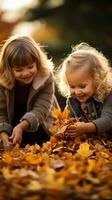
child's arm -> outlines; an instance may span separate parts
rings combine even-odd
[[[37,95],[37,99],[35,96],[35,101],[31,111],[26,113],[25,114],[20,121],[27,120],[30,125],[28,129],[27,130],[27,131],[34,132],[38,130],[39,123],[40,124],[42,124],[46,119],[50,111],[53,100],[54,90],[54,83],[52,75],[49,78],[40,90],[38,94]]]
[[[69,126],[67,130],[67,134],[71,137],[75,137],[79,136],[83,134],[96,132],[96,127],[94,123],[90,122],[86,123],[87,122],[75,122],[74,125]]]
[[[23,121],[18,124],[18,125],[14,127],[12,134],[10,138],[11,141],[12,139],[12,143],[14,146],[17,142],[18,143],[20,144],[22,140],[22,137],[23,131],[27,130],[29,128],[29,124],[27,120],[23,120]]]
[[[109,131],[111,128],[112,130],[112,94],[110,94],[106,99],[103,105],[103,109],[102,110],[101,115],[98,119],[94,120],[93,121],[94,125],[95,123],[97,133],[101,133]]]
[[[7,92],[5,88],[1,86],[0,87],[0,137],[3,142],[3,146],[4,145],[11,143],[9,141],[9,136],[11,135],[12,131],[12,127],[10,123],[9,124],[8,115],[7,107],[6,96],[6,92]]]
[[[9,137],[7,133],[6,132],[2,132],[0,135],[0,138],[3,144],[3,147],[6,148],[12,146],[12,143],[9,139]]]

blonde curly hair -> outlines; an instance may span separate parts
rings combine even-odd
[[[108,59],[100,52],[86,43],[80,43],[73,48],[72,53],[68,55],[66,59],[64,60],[62,64],[58,70],[56,74],[56,81],[59,89],[62,95],[66,97],[70,97],[70,90],[69,86],[67,82],[66,75],[66,71],[69,67],[72,61],[73,64],[74,62],[73,67],[74,69],[85,66],[86,65],[88,66],[91,74],[94,80],[95,90],[95,92],[94,97],[99,101],[103,102],[107,95],[108,96],[112,91],[112,70],[109,63]]]

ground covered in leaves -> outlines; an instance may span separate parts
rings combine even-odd
[[[56,199],[61,200],[69,200],[86,199],[90,200],[95,199],[95,200],[102,199],[112,199],[112,140],[104,134],[100,136],[94,135],[88,138],[84,137],[83,138],[79,137],[71,140],[68,138],[66,138],[66,128],[70,122],[61,122],[59,129],[59,123],[58,119],[55,125],[55,130],[57,130],[58,135],[57,133],[56,137],[52,136],[49,142],[45,143],[41,148],[39,145],[34,145],[32,146],[28,145],[23,149],[19,148],[19,145],[17,145],[10,150],[1,151],[0,156],[0,200],[20,200],[18,199],[27,200],[52,200]],[[64,117],[66,116],[64,113]]]

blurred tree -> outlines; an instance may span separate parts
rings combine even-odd
[[[3,2],[3,0],[0,0],[0,38],[0,42],[6,40],[9,35],[11,35],[12,32],[14,28],[19,22],[19,20],[16,20],[12,22],[4,21],[3,16],[5,13],[5,11],[1,9],[2,6],[1,6]]]
[[[101,0],[97,1],[97,0],[92,1],[88,0],[79,0],[81,1],[73,0],[39,0],[41,1],[37,1],[37,5],[33,8],[28,10],[26,14],[25,19],[29,21],[39,20],[45,23],[45,22],[50,26],[58,31],[58,42],[54,42],[54,49],[56,55],[57,51],[60,57],[60,52],[62,56],[69,51],[71,45],[73,45],[82,41],[88,42],[92,45],[98,48],[102,51],[110,58],[111,58],[112,50],[112,21],[111,23],[112,15],[112,1],[108,0]],[[53,36],[49,39],[53,41]],[[56,48],[56,46],[58,48],[58,52]],[[52,45],[52,49],[53,51],[53,47]]]
[[[6,38],[10,36],[14,28],[17,24],[19,22],[15,21],[17,22],[12,22],[8,23],[10,22],[5,22],[0,20],[0,41],[2,41],[8,39]]]

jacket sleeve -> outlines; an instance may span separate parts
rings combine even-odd
[[[54,83],[53,76],[50,76],[49,78],[42,87],[39,92],[35,97],[35,99],[33,107],[31,111],[26,113],[25,114],[20,121],[24,120],[25,119],[29,122],[30,126],[28,130],[26,131],[29,131],[34,132],[38,130],[39,123],[40,124],[42,124],[49,114],[52,104],[53,100],[54,88]]]
[[[110,94],[105,101],[103,107],[100,118],[99,118],[95,120],[93,120],[93,124],[94,123],[96,127],[97,133],[101,133],[109,131],[111,128],[112,130],[112,94]]]
[[[7,111],[7,107],[6,98],[5,91],[1,86],[0,88],[0,133],[3,132],[5,132],[9,135],[11,135],[12,131],[12,127],[11,124],[9,124],[8,116]]]

